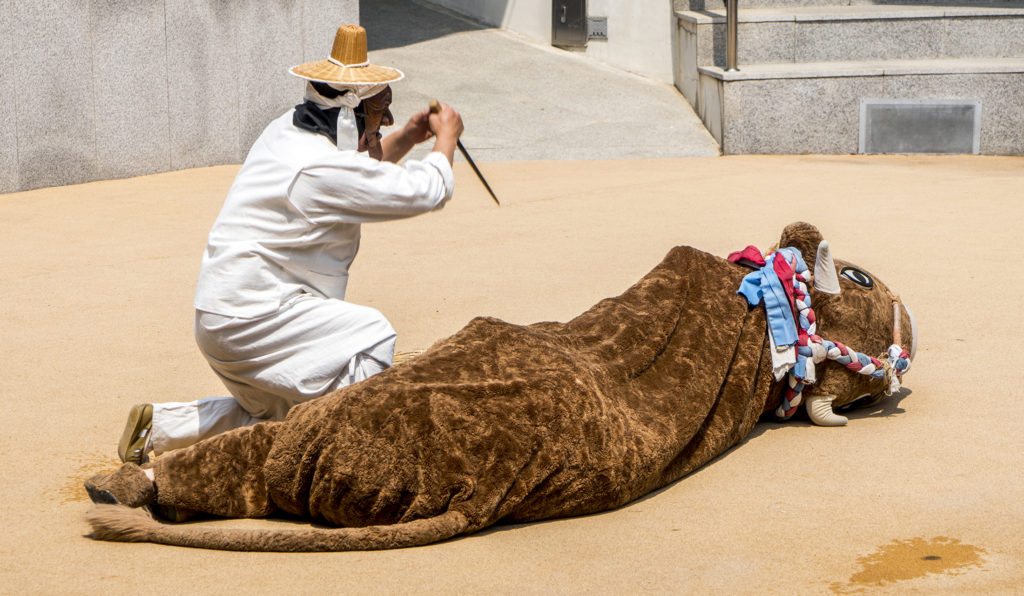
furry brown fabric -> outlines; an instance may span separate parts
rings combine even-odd
[[[231,518],[264,517],[274,510],[267,496],[267,486],[264,476],[264,464],[277,432],[281,427],[280,422],[269,422],[215,436],[191,448],[172,451],[151,464],[158,479],[156,501],[161,506],[204,512]]]
[[[222,549],[299,551],[389,548],[428,543],[500,523],[579,515],[615,508],[678,479],[735,445],[749,433],[761,414],[775,407],[783,384],[773,382],[763,308],[750,308],[736,290],[749,269],[688,247],[673,248],[662,263],[621,296],[605,300],[569,322],[519,326],[491,318],[479,318],[413,360],[353,386],[293,408],[285,421],[236,430],[158,459],[154,465],[158,503],[226,516],[263,516],[277,509],[343,528],[332,530],[228,530],[151,525],[119,519],[118,508],[101,508],[90,517],[99,538],[116,539],[123,525],[125,539]],[[892,339],[892,316],[872,309],[849,332],[851,345],[884,349]],[[846,324],[847,308],[839,296],[825,309],[831,319]],[[799,239],[818,230],[786,229]],[[827,326],[822,335],[844,332]],[[866,307],[855,300],[853,310]]]
[[[115,473],[94,475],[84,482],[84,486],[92,501],[98,503],[123,505],[129,507],[140,507],[152,503],[155,497],[155,489],[153,484],[138,465],[129,462],[124,464]]]

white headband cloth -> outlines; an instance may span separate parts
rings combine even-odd
[[[361,63],[353,64],[345,64],[331,57],[328,57],[327,60],[336,65],[347,68],[364,67],[369,65],[369,61],[365,61]]]
[[[327,98],[320,94],[313,86],[312,81],[307,80],[305,92],[305,99],[313,102],[325,109],[340,107],[355,108],[362,100],[380,94],[389,84],[357,85],[352,85],[336,83],[326,83],[332,88],[340,92],[339,96],[332,98]]]

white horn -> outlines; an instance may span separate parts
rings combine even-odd
[[[820,426],[842,426],[848,423],[848,418],[835,414],[832,409],[832,403],[836,396],[828,395],[813,395],[806,398],[806,409],[809,416],[813,423]]]
[[[827,240],[822,240],[818,247],[816,261],[814,271],[814,288],[819,291],[824,293],[836,295],[840,294],[840,289],[838,277]]]

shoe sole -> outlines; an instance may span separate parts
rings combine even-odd
[[[152,404],[137,404],[130,410],[128,419],[118,445],[118,456],[122,462],[133,462],[140,465],[148,460],[144,451],[152,423]]]

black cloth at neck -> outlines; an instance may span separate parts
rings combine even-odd
[[[322,96],[328,99],[333,99],[348,92],[349,91],[341,91],[336,89],[325,83],[315,81],[311,81],[313,88]]]
[[[303,103],[295,106],[293,118],[293,124],[299,128],[327,136],[337,146],[337,124],[340,108],[323,109],[313,102],[308,100]]]

